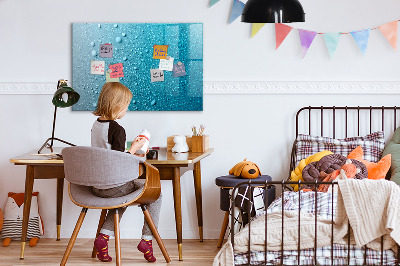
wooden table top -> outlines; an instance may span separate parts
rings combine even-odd
[[[158,160],[146,160],[149,164],[156,165],[167,165],[192,164],[197,162],[211,154],[215,150],[211,148],[204,152],[199,152],[195,153],[191,152],[185,153],[174,153],[166,150],[166,148],[161,148],[158,152]],[[48,149],[43,149],[42,155],[37,154],[37,150],[32,151],[28,153],[10,159],[11,163],[24,165],[29,164],[50,164],[52,165],[63,164],[62,158],[57,155],[61,153],[62,147],[54,147],[52,152]]]

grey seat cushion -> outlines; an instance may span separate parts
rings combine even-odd
[[[80,205],[94,207],[102,208],[116,206],[126,203],[133,200],[143,191],[144,186],[141,188],[125,196],[112,198],[102,198],[97,196],[92,193],[92,187],[88,186],[79,185],[70,183],[70,194],[73,200]],[[138,180],[134,182],[145,182],[145,180]]]

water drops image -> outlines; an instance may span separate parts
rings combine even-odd
[[[176,23],[172,24],[154,23],[95,23],[73,23],[72,64],[72,77],[74,89],[81,94],[81,100],[73,107],[73,111],[92,111],[96,108],[98,97],[102,87],[106,81],[106,75],[90,75],[90,61],[105,61],[105,71],[109,70],[109,65],[123,63],[124,77],[119,81],[130,88],[135,95],[129,107],[130,111],[153,111],[157,110],[164,111],[197,111],[203,109],[203,48],[203,31],[201,23]],[[153,60],[153,47],[156,44],[170,45],[168,52],[177,60],[185,62],[187,76],[183,78],[176,78],[172,76],[172,72],[165,71],[165,81],[152,83],[150,77],[150,69],[159,68],[159,60]],[[100,58],[100,44],[113,44],[113,58]]]

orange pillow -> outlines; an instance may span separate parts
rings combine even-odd
[[[368,179],[372,179],[376,180],[385,178],[387,173],[388,172],[391,165],[391,154],[388,154],[382,158],[379,162],[375,163],[367,161],[363,159],[363,151],[361,146],[356,147],[353,151],[346,157],[350,159],[355,159],[365,164],[367,168],[368,172]]]

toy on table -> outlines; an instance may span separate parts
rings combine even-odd
[[[256,178],[261,175],[261,173],[258,166],[254,163],[250,161],[247,161],[247,157],[244,161],[237,163],[229,172],[230,175],[234,175],[238,177],[240,176],[241,177],[251,179]]]
[[[7,201],[4,210],[4,217],[3,226],[1,231],[1,235],[3,240],[3,246],[5,247],[9,246],[10,242],[13,240],[21,240],[23,213],[24,193],[17,193],[9,192]],[[35,246],[40,237],[43,233],[44,230],[43,225],[38,209],[38,200],[37,200],[39,192],[33,192],[32,195],[31,206],[29,218],[27,235],[27,239],[30,239],[29,246]]]
[[[172,152],[182,153],[183,152],[188,152],[189,150],[189,146],[188,146],[186,141],[186,137],[184,136],[176,135],[173,140],[175,144],[176,145],[172,148]]]

